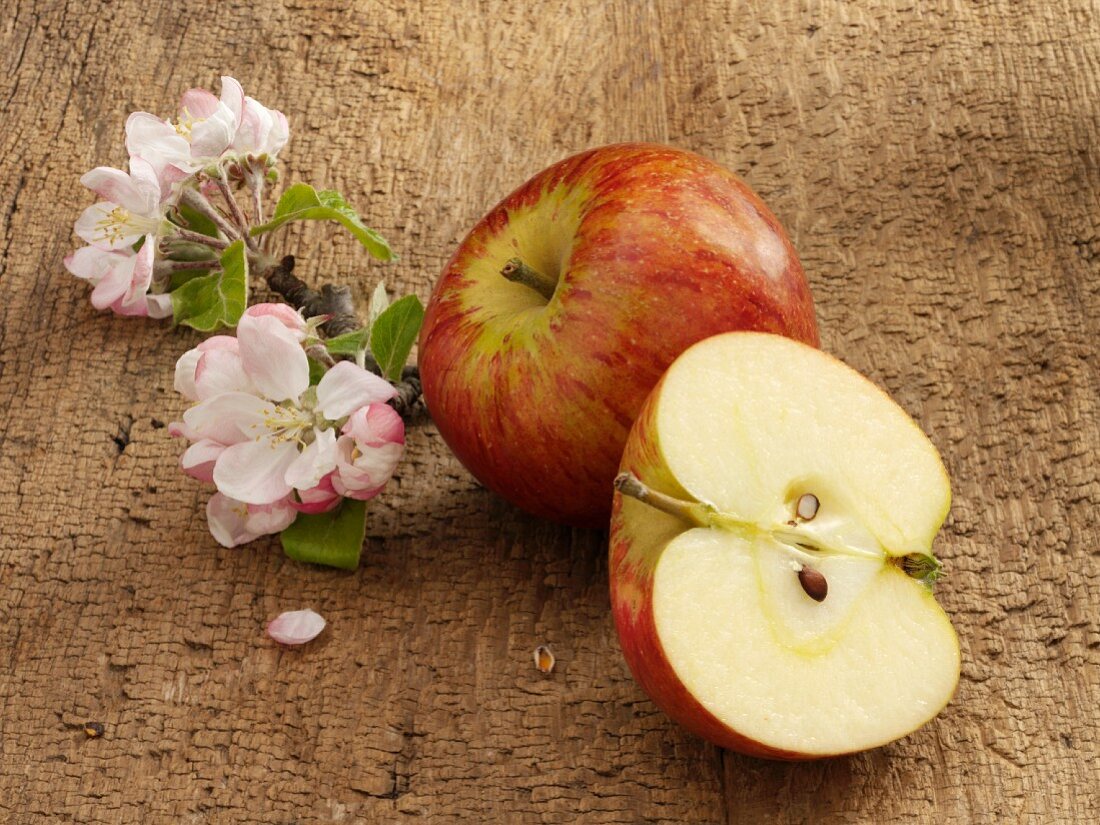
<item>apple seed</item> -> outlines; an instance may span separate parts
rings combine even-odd
[[[808,566],[803,566],[798,573],[798,579],[803,589],[808,596],[817,602],[821,602],[826,598],[828,591],[828,584],[826,579],[822,573]]]
[[[796,511],[798,516],[805,521],[811,521],[816,515],[819,508],[819,500],[815,495],[808,493],[801,496],[797,503]]]
[[[536,666],[539,671],[545,674],[549,674],[553,669],[556,661],[554,656],[550,649],[545,645],[539,645],[534,652],[534,661]]]

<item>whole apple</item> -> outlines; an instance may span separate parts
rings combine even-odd
[[[471,230],[441,274],[429,303],[419,343],[419,362],[425,399],[442,436],[460,460],[484,485],[530,513],[576,526],[605,526],[610,514],[614,480],[629,429],[648,394],[672,360],[693,343],[723,331],[746,330],[774,332],[817,346],[818,336],[811,296],[796,252],[774,215],[737,175],[698,155],[671,147],[646,144],[618,144],[590,150],[552,165],[505,198]]]

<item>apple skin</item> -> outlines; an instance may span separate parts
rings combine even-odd
[[[653,610],[653,574],[659,557],[670,540],[685,530],[684,521],[653,510],[647,505],[615,492],[612,512],[609,558],[609,573],[612,611],[623,654],[635,679],[655,704],[676,722],[691,732],[719,746],[751,756],[783,760],[808,760],[822,757],[777,749],[748,738],[732,729],[709,712],[685,687],[667,659],[656,627]],[[640,412],[622,458],[621,471],[633,473],[649,487],[679,499],[690,500],[691,496],[668,472],[661,457],[655,422],[660,386],[659,382]],[[643,519],[635,509],[647,511]]]
[[[471,230],[441,274],[428,306],[419,342],[419,361],[424,397],[441,434],[461,462],[485,486],[530,513],[578,527],[606,526],[612,502],[612,484],[631,424],[653,386],[676,356],[695,342],[724,331],[749,330],[779,333],[817,347],[819,341],[811,295],[797,254],[776,218],[740,178],[708,159],[673,147],[647,144],[619,144],[590,150],[552,165],[507,196]],[[535,248],[543,269],[560,268],[560,281],[549,303],[527,286],[510,282],[499,274],[506,260]]]

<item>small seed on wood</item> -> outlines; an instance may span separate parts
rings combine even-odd
[[[555,665],[555,657],[548,647],[544,645],[539,645],[534,652],[534,661],[537,668],[540,672],[548,674],[552,671]]]
[[[805,521],[811,521],[816,515],[819,508],[819,500],[815,495],[807,493],[801,496],[797,503],[796,511],[798,516]]]
[[[826,579],[822,573],[808,566],[803,566],[798,573],[798,579],[803,589],[808,596],[817,602],[821,602],[826,598],[828,591],[828,584]]]
[[[100,737],[104,734],[105,728],[101,722],[92,721],[84,722],[83,729],[87,737],[92,738],[96,738]]]

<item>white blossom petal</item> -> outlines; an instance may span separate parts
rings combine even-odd
[[[288,468],[285,477],[286,483],[297,490],[307,490],[317,486],[322,478],[336,468],[336,435],[333,429],[318,430],[314,429],[315,437]]]
[[[200,438],[208,438],[223,444],[230,445],[252,439],[266,431],[263,423],[275,413],[274,406],[263,399],[246,393],[233,392],[220,395],[201,402],[184,413],[183,425]]]
[[[221,93],[220,102],[228,108],[235,116],[237,125],[239,126],[244,107],[245,97],[241,84],[231,76],[221,76]]]
[[[284,612],[268,624],[267,633],[273,640],[286,645],[299,645],[310,641],[318,636],[324,629],[326,625],[325,619],[311,609]]]
[[[96,167],[83,175],[80,179],[81,184],[88,188],[105,201],[110,202],[112,206],[119,205],[132,212],[140,214],[144,212],[147,201],[145,195],[127,173],[119,169],[108,167]]]
[[[206,510],[209,530],[216,541],[224,547],[231,548],[252,541],[260,535],[249,531],[246,525],[248,512],[247,505],[216,492],[208,501]]]
[[[219,157],[232,143],[237,129],[236,116],[227,107],[220,105],[213,115],[193,123],[191,134],[191,155],[197,159],[213,159]]]
[[[201,353],[194,372],[194,385],[197,398],[202,401],[227,392],[236,392],[253,393],[252,383],[245,372],[240,354],[236,349],[216,348]]]
[[[288,498],[269,505],[248,505],[248,515],[246,521],[246,526],[249,532],[262,535],[278,533],[290,526],[297,517],[298,512]]]
[[[131,157],[146,160],[156,171],[161,188],[174,179],[180,179],[198,167],[191,159],[191,149],[187,140],[178,133],[171,123],[145,112],[134,112],[128,118],[126,124],[126,148]],[[167,167],[173,167],[178,174],[172,172]]]
[[[159,294],[150,294],[146,296],[147,306],[147,313],[150,318],[159,319],[167,318],[172,316],[174,311],[170,294],[165,293]]]
[[[348,415],[358,408],[372,403],[385,402],[397,394],[396,389],[386,380],[347,361],[342,361],[327,371],[317,386],[317,408],[325,418],[334,421]]]
[[[275,401],[296,400],[309,387],[309,368],[306,354],[296,337],[280,320],[271,316],[247,316],[243,316],[238,324],[237,335],[245,371],[259,392]]]
[[[213,480],[221,493],[248,504],[271,504],[287,496],[293,490],[285,480],[286,471],[299,454],[296,442],[290,441],[276,442],[268,437],[256,440],[240,442],[227,448],[218,459],[214,467]]]
[[[120,250],[129,248],[146,233],[147,227],[133,223],[128,214],[119,214],[119,208],[114,202],[100,201],[86,208],[74,224],[74,231],[81,239],[98,248],[109,250]]]
[[[213,470],[216,460],[226,448],[223,444],[207,439],[200,439],[189,446],[180,459],[180,466],[184,473],[198,480],[206,482],[213,482]]]

